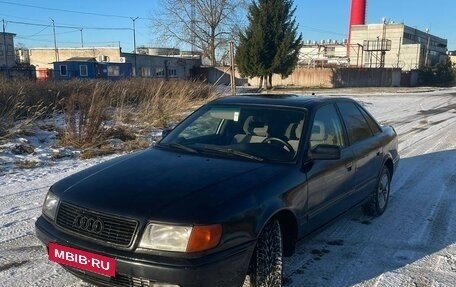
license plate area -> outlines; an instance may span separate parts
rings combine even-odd
[[[79,269],[88,271],[106,276],[113,277],[115,276],[115,258],[110,257],[101,255],[54,243],[49,243],[49,260],[57,263],[73,267]]]

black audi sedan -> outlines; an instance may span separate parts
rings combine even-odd
[[[282,256],[292,256],[296,242],[349,209],[358,205],[371,216],[381,215],[387,207],[391,180],[399,161],[396,132],[392,127],[380,125],[359,103],[347,98],[298,96],[294,95],[246,95],[220,98],[201,107],[171,130],[164,133],[164,138],[153,147],[107,161],[70,176],[54,184],[46,195],[42,216],[36,220],[36,235],[47,248],[49,259],[60,264],[70,272],[88,282],[102,286],[282,286]]]

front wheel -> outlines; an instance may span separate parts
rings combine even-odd
[[[281,230],[279,222],[275,220],[270,222],[265,226],[258,239],[254,253],[251,260],[248,274],[243,286],[258,287],[282,287],[282,268],[283,248]]]
[[[389,198],[390,188],[391,176],[388,167],[384,166],[381,173],[377,183],[376,189],[373,194],[369,201],[364,207],[364,211],[367,215],[374,216],[380,216],[385,210],[387,206]]]

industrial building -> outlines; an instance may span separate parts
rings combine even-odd
[[[351,29],[348,53],[350,66],[364,67],[369,68],[400,68],[406,71],[420,68],[426,66],[434,67],[437,63],[447,60],[447,40],[431,34],[427,31],[421,31],[401,23],[385,22],[381,24],[352,25]]]
[[[42,79],[46,78],[52,75],[50,71],[54,68],[53,63],[65,61],[71,58],[94,58],[101,63],[132,63],[133,76],[163,78],[172,78],[187,79],[191,77],[192,69],[201,65],[201,57],[190,57],[187,55],[182,55],[177,49],[173,49],[175,55],[163,55],[159,53],[165,51],[157,48],[150,50],[141,49],[136,53],[126,53],[122,52],[120,47],[85,47],[83,48],[60,48],[56,49],[50,48],[30,48],[29,51],[30,64],[35,66],[37,71],[37,78]],[[149,54],[152,50],[158,53],[153,55]]]
[[[77,78],[82,79],[105,79],[116,80],[128,78],[132,76],[132,67],[131,63],[121,63],[99,62],[94,58],[88,58],[74,57],[61,62],[53,62],[54,68],[53,78],[59,80],[68,80]]]
[[[15,34],[13,33],[4,32],[0,32],[0,68],[10,68],[16,66],[14,47],[14,38]]]
[[[298,64],[301,67],[311,68],[337,66],[344,67],[349,65],[347,54],[347,40],[345,39],[340,41],[329,39],[330,40],[312,41],[306,41],[303,45],[300,51]]]
[[[385,23],[380,24],[352,25],[351,29],[349,41],[322,40],[318,42],[313,42],[309,41],[305,42],[300,52],[299,61],[300,66],[309,68],[338,67],[383,68],[399,68],[404,71],[408,71],[421,68],[425,66],[434,67],[439,63],[444,62],[448,58],[447,45],[447,40],[434,35],[428,32],[419,30],[408,26],[402,23]]]
[[[301,67],[328,67],[337,66],[341,67],[376,68],[399,68],[405,71],[415,70],[426,66],[433,67],[447,59],[447,40],[431,34],[429,30],[423,31],[413,28],[402,23],[397,23],[383,19],[380,24],[365,24],[367,0],[352,0],[351,5],[348,34],[348,39],[340,42],[331,40],[315,42],[308,41],[302,46],[299,63]]]

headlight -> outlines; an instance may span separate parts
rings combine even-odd
[[[145,229],[139,247],[142,248],[166,251],[185,252],[196,252],[206,250],[217,246],[221,237],[222,229],[221,225],[195,226],[179,226],[150,223]]]
[[[44,215],[45,215],[52,220],[55,220],[55,217],[57,209],[59,203],[59,199],[56,195],[49,191],[47,194],[45,199],[44,202],[42,211]]]

